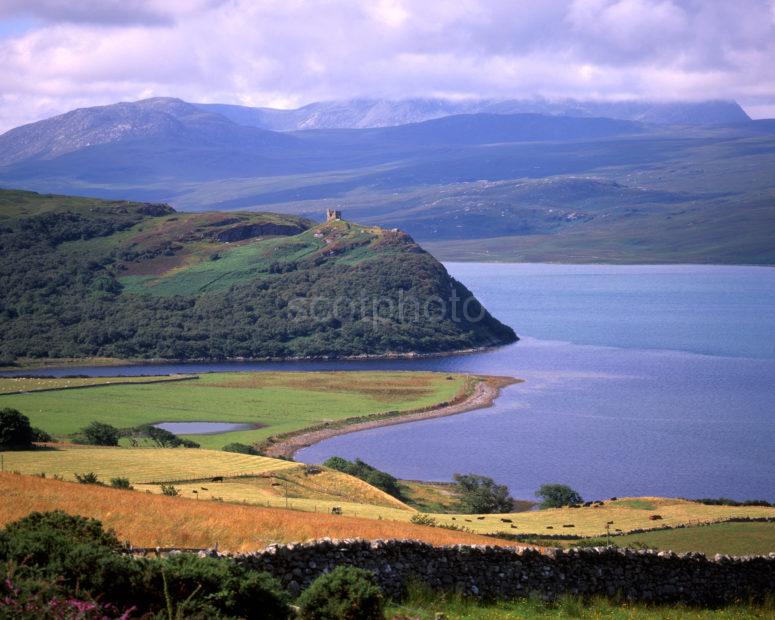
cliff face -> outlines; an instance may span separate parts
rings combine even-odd
[[[97,356],[185,359],[332,357],[371,355],[439,353],[504,344],[517,340],[513,330],[493,318],[464,285],[451,278],[442,265],[404,233],[337,220],[318,225],[302,218],[266,213],[178,213],[166,206],[0,191],[5,216],[0,222],[0,288],[5,292],[0,303],[1,357],[74,357]]]

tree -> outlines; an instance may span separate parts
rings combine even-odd
[[[544,484],[536,491],[535,495],[542,500],[540,504],[540,508],[554,508],[576,504],[580,504],[584,501],[580,494],[567,485],[559,484]]]
[[[25,449],[31,449],[34,438],[34,433],[28,418],[16,409],[6,408],[0,410],[0,450]]]
[[[347,460],[341,457],[333,456],[323,462],[324,466],[356,477],[376,487],[394,497],[401,499],[401,490],[397,479],[393,476],[387,473],[377,469],[358,458],[353,462]]]
[[[141,439],[149,439],[156,447],[165,448],[175,448],[179,447],[190,448],[200,448],[199,444],[193,441],[179,437],[168,430],[150,425],[141,425],[132,430],[134,440]]]
[[[91,445],[110,446],[118,446],[120,434],[119,430],[110,425],[94,421],[82,430],[84,436],[87,443]]]
[[[484,476],[472,474],[463,475],[455,473],[454,477],[456,493],[460,496],[463,510],[468,513],[477,514],[502,513],[510,512],[513,508],[513,500],[506,485],[499,485],[491,478]]]

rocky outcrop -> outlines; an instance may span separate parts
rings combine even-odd
[[[405,540],[376,541],[324,539],[301,544],[275,545],[253,554],[229,556],[245,567],[270,573],[277,577],[292,594],[300,592],[318,576],[340,565],[353,565],[372,571],[383,589],[390,595],[399,594],[408,581],[419,580],[438,590],[456,591],[465,595],[500,600],[528,596],[537,596],[550,600],[563,594],[621,596],[632,601],[639,601],[712,605],[739,600],[760,599],[775,590],[775,555],[743,557],[716,556],[710,559],[699,553],[675,554],[671,552],[640,551],[605,548],[563,550],[480,546],[435,547],[421,542]]]
[[[306,229],[302,226],[286,224],[260,223],[258,224],[247,224],[239,225],[217,232],[215,239],[220,242],[232,242],[241,241],[257,237],[270,236],[288,236],[300,234]]]

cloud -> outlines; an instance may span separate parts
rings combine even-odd
[[[412,96],[625,98],[674,99],[734,98],[761,111],[775,106],[775,2],[768,0],[739,0],[735,3],[698,0],[544,0],[540,3],[496,0],[216,0],[5,0],[0,9],[0,20],[35,20],[23,29],[7,28],[0,42],[0,130],[77,107],[167,94],[189,100],[291,106],[316,100],[361,97],[403,98]]]

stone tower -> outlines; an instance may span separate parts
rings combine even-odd
[[[342,212],[338,210],[330,209],[326,209],[326,221],[329,222],[342,219]]]

